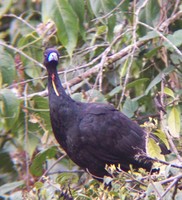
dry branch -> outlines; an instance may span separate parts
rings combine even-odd
[[[106,61],[104,65],[104,67],[107,67],[108,65],[113,63],[120,59],[124,58],[126,59],[125,57],[133,48],[140,47],[146,43],[143,41],[139,41],[134,44],[128,46],[116,53],[111,56],[106,57]],[[63,84],[63,87],[65,88],[68,86],[66,85],[67,83],[69,88],[70,87],[80,82],[86,78],[87,78],[97,73],[102,66],[104,64],[101,62],[99,63],[85,72],[81,74],[82,75],[76,77],[72,79],[68,82],[65,84]],[[37,95],[42,96],[47,96],[48,94],[47,88],[46,90],[40,92],[27,95],[28,98],[32,98],[32,97]],[[105,52],[107,49],[104,51]],[[103,54],[104,56],[104,53]]]

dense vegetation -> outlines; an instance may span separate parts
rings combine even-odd
[[[152,0],[57,0],[0,0],[0,114],[0,199],[75,199],[182,199],[182,146],[181,116],[182,110],[182,19],[182,5],[180,0],[173,1],[165,0],[160,1]],[[105,166],[113,174],[112,189],[105,188],[103,184],[94,180],[71,162],[55,140],[51,130],[47,96],[47,78],[45,68],[42,64],[43,52],[48,47],[56,47],[61,53],[61,62],[59,70],[60,77],[66,90],[75,100],[82,101],[111,103],[142,126],[149,135],[152,130],[173,152],[165,157],[161,155],[158,145],[153,140],[148,140],[148,152],[156,161],[155,166],[160,168],[160,173],[152,175],[141,169],[138,173],[131,169],[129,173],[115,171],[115,166]],[[105,177],[105,184],[112,179]]]

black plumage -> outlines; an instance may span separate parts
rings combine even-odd
[[[94,103],[83,103],[74,101],[71,97],[67,95],[62,85],[57,73],[57,68],[59,57],[58,51],[54,49],[46,49],[45,54],[44,65],[46,66],[48,73],[48,84],[49,100],[51,123],[54,134],[58,142],[72,160],[79,166],[94,176],[93,177],[101,180],[104,175],[108,175],[108,173],[105,169],[105,164],[120,164],[121,169],[126,171],[130,169],[129,165],[132,164],[135,169],[142,167],[148,171],[150,171],[152,167],[152,161],[145,156],[141,159],[136,158],[138,154],[146,154],[146,134],[138,125],[112,106],[108,104]]]

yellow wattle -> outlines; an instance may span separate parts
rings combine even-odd
[[[59,96],[59,94],[57,90],[56,86],[53,80],[52,81],[53,88],[57,96]]]

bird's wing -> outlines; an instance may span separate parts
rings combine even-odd
[[[85,149],[86,149],[92,154],[106,162],[117,162],[121,161],[123,157],[129,158],[138,153],[140,149],[145,151],[145,134],[139,126],[113,107],[113,106],[102,104],[87,104],[86,108],[82,111],[83,115],[80,121],[79,126],[80,138]]]

